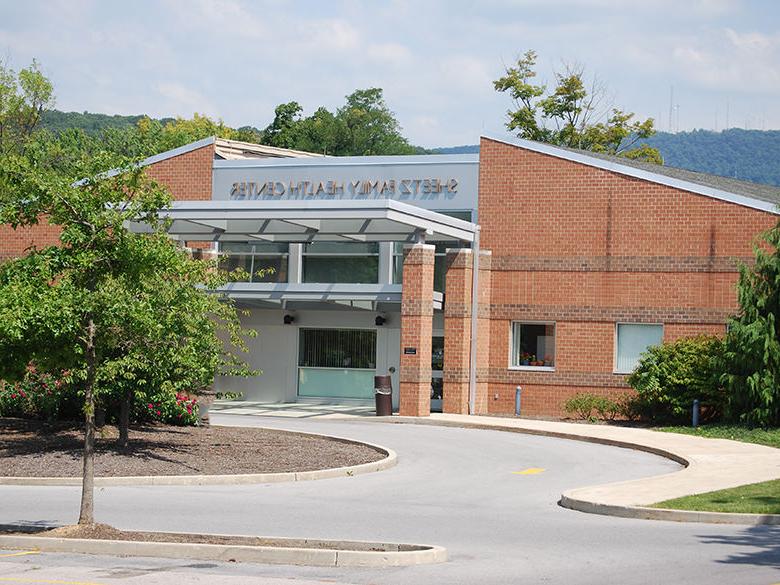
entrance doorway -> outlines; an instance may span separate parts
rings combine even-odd
[[[298,356],[298,397],[303,398],[372,400],[374,395],[373,378],[376,372],[376,331],[365,329],[326,329],[300,328],[299,333]]]
[[[443,376],[444,354],[444,339],[443,335],[434,335],[432,338],[432,357],[431,368],[432,372],[431,385],[431,412],[442,412],[443,390]]]

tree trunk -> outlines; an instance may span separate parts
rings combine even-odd
[[[78,525],[94,524],[94,450],[95,446],[94,393],[95,372],[96,366],[95,333],[96,327],[93,319],[89,316],[87,326],[87,342],[85,347],[86,375],[84,403],[85,423],[85,439],[83,455],[83,470],[81,504]]]
[[[120,449],[125,449],[128,447],[129,439],[129,423],[131,406],[133,401],[133,391],[129,389],[123,393],[120,404],[119,423],[119,435],[117,445]]]

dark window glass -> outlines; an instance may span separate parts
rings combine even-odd
[[[530,366],[555,367],[555,323],[513,323],[513,353],[512,366]]]
[[[374,369],[376,361],[376,331],[370,330],[340,329],[299,329],[299,366],[308,367]]]
[[[303,255],[303,282],[310,283],[378,283],[378,244],[374,243],[320,242],[305,244]]]

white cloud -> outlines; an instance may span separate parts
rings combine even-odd
[[[168,103],[172,113],[185,117],[189,117],[195,112],[214,116],[217,111],[217,109],[212,102],[198,91],[176,82],[163,82],[156,84],[155,89],[162,98],[164,98],[164,103]]]
[[[366,53],[369,59],[379,64],[385,64],[394,67],[408,65],[412,58],[412,53],[409,48],[398,43],[391,42],[389,43],[373,43],[368,46]]]
[[[314,19],[302,21],[298,24],[296,33],[291,39],[293,46],[299,45],[313,51],[324,52],[342,52],[359,51],[361,42],[361,36],[355,27],[344,19]]]
[[[751,31],[741,33],[729,28],[716,31],[707,37],[695,39],[690,39],[688,43],[676,46],[673,51],[676,65],[680,67],[683,75],[706,87],[714,89],[738,92],[763,92],[780,95],[780,34],[769,35]]]

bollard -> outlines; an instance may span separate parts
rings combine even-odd
[[[522,389],[521,385],[516,387],[515,402],[515,414],[516,416],[520,416],[521,410],[521,397]]]
[[[692,425],[695,429],[699,424],[699,418],[700,404],[698,399],[694,399],[693,403],[692,414]]]

